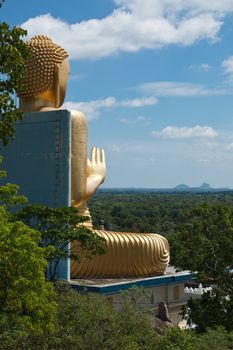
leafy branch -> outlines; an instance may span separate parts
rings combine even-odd
[[[83,224],[88,218],[84,216],[80,216],[75,208],[71,207],[57,208],[50,208],[39,205],[28,205],[15,214],[13,220],[22,221],[29,226],[37,230],[41,233],[41,239],[40,246],[49,248],[47,259],[49,261],[50,273],[50,279],[54,280],[56,274],[56,270],[59,262],[62,258],[70,258],[75,260],[79,260],[83,257],[91,257],[92,255],[104,253],[103,245],[104,239],[100,237],[94,232],[85,227]],[[78,242],[74,245],[72,242]]]

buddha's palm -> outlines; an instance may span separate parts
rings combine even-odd
[[[87,181],[85,197],[85,201],[88,201],[90,197],[94,194],[97,189],[104,180],[106,175],[106,171],[105,154],[103,149],[100,150],[100,149],[93,147],[91,153],[91,158],[87,160]]]

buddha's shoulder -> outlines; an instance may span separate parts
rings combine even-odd
[[[76,110],[69,110],[71,114],[71,119],[72,117],[73,122],[79,122],[77,123],[87,124],[87,119],[85,115],[85,114],[80,111]]]

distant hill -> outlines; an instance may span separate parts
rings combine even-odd
[[[173,190],[176,191],[181,192],[179,191],[192,192],[199,192],[197,193],[204,192],[218,192],[227,191],[231,191],[231,189],[227,188],[214,188],[209,185],[209,184],[204,182],[198,187],[191,187],[184,184],[179,185],[174,188]]]
[[[207,183],[201,183],[203,184],[199,187],[202,189],[211,189],[211,186]]]
[[[178,193],[182,192],[191,193],[198,193],[219,192],[226,192],[233,191],[233,189],[227,188],[214,188],[209,185],[209,184],[204,182],[198,187],[191,187],[185,184],[180,184],[178,185],[173,188],[102,188],[98,190],[98,192],[109,193]]]
[[[190,189],[190,186],[189,186],[185,184],[179,184],[181,185],[177,185],[174,189],[174,190],[179,191],[185,191]]]
[[[203,182],[205,183],[203,183],[198,187],[191,187],[185,184],[182,184],[178,185],[175,187],[174,188],[175,191],[199,191],[197,190],[204,191],[211,191],[216,190],[209,185],[210,184]]]

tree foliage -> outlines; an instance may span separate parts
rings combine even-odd
[[[206,332],[207,328],[215,329],[219,326],[223,326],[226,330],[233,331],[233,302],[232,295],[227,295],[221,290],[221,286],[218,286],[218,288],[214,288],[212,292],[204,293],[201,299],[195,299],[197,300],[189,299],[187,306],[187,315],[186,315],[189,325],[196,324],[196,331],[200,333]]]
[[[34,349],[42,334],[48,335],[54,332],[54,323],[56,312],[55,296],[52,285],[45,280],[45,272],[47,265],[46,257],[48,253],[45,248],[39,247],[39,243],[41,238],[39,232],[30,228],[20,221],[13,220],[13,216],[9,211],[9,209],[25,203],[27,198],[18,195],[18,186],[10,184],[0,186],[0,349],[20,349],[29,348]],[[0,178],[6,177],[6,172],[0,171]]]
[[[194,331],[190,330],[182,330],[178,328],[172,328],[168,330],[164,336],[159,338],[157,345],[155,346],[155,350],[210,350],[231,350],[233,343],[233,333],[228,333],[225,329],[221,327],[213,330],[208,330],[205,334],[201,335],[197,335]]]
[[[27,200],[25,196],[21,195],[18,194],[19,188],[19,186],[14,184],[8,183],[4,184],[4,185],[1,183],[6,176],[7,176],[6,171],[2,170],[0,170],[0,206],[2,206],[7,210],[11,210],[9,209],[13,208],[18,205],[23,205],[27,203]],[[2,158],[0,155],[0,168],[2,165]]]
[[[39,242],[41,238],[39,232],[30,228],[20,221],[13,221],[9,209],[26,202],[26,197],[18,195],[18,185],[7,184],[0,186],[0,349],[36,349],[39,338],[43,335],[48,336],[54,332],[54,323],[56,312],[55,294],[52,285],[45,280],[46,261],[47,249],[40,247]],[[3,22],[0,26],[0,135],[1,145],[7,145],[14,136],[15,131],[14,123],[22,118],[22,113],[15,103],[14,95],[22,86],[22,82],[26,74],[25,59],[30,56],[28,49],[22,38],[27,32],[19,27],[10,28],[8,24]],[[6,176],[6,172],[0,170],[0,179]],[[0,0],[1,8],[4,0]]]
[[[215,205],[222,204],[228,206],[233,207],[233,192],[207,193],[158,193],[154,192],[142,193],[133,192],[121,193],[108,190],[97,192],[89,204],[89,206],[92,216],[94,227],[99,228],[103,220],[106,230],[112,230],[126,232],[150,232],[159,233],[167,236],[182,229],[183,225],[187,222],[187,213],[196,206],[202,204]]]
[[[87,350],[99,349],[106,350],[117,350],[121,349],[128,350],[153,350],[157,337],[153,327],[149,313],[144,310],[136,308],[129,295],[123,297],[123,308],[117,312],[104,297],[94,294],[88,294],[82,295],[73,291],[68,288],[62,288],[58,293],[58,297],[57,301],[59,306],[58,311],[57,327],[56,336],[50,340],[49,349],[53,349],[72,350],[72,349]],[[57,347],[53,346],[57,343]]]
[[[80,259],[82,257],[91,257],[91,255],[100,254],[104,252],[102,245],[104,241],[104,239],[100,237],[95,233],[82,225],[86,220],[87,218],[79,215],[76,209],[72,207],[56,208],[50,208],[39,205],[28,205],[14,215],[16,220],[20,220],[31,227],[37,230],[41,233],[41,238],[40,245],[43,247],[50,247],[49,253],[47,259],[49,262],[49,275],[51,280],[54,280],[56,275],[56,269],[60,260],[63,258],[70,258],[76,260]],[[74,249],[72,242],[77,240],[78,244],[78,249]]]
[[[229,330],[233,330],[233,275],[232,271],[233,263],[233,208],[219,205],[215,206],[202,205],[197,207],[188,214],[186,223],[182,231],[169,237],[173,264],[177,267],[183,269],[189,269],[193,271],[198,271],[199,280],[205,283],[210,283],[213,287],[213,291],[203,295],[201,300],[188,301],[188,322],[196,325],[198,331],[203,332],[209,327],[214,327],[218,325],[222,325]]]
[[[19,108],[17,108],[14,98],[15,93],[22,88],[22,83],[26,73],[25,59],[29,57],[29,49],[21,38],[27,34],[27,32],[21,28],[15,27],[11,29],[7,23],[0,23],[0,75],[1,79],[0,84],[0,139],[3,145],[7,145],[14,135],[15,131],[14,123],[18,120],[22,119],[22,113]],[[3,1],[0,2],[0,8],[2,5]]]
[[[56,305],[52,285],[45,281],[45,271],[47,264],[45,257],[46,255],[46,249],[39,247],[40,236],[39,232],[31,229],[21,222],[11,222],[9,213],[5,210],[3,206],[0,206],[0,306],[0,349],[21,349],[25,348],[29,338],[34,341],[43,334],[51,334],[54,330],[54,322],[56,310]]]
[[[230,270],[233,266],[233,209],[229,207],[219,205],[215,206],[202,205],[197,207],[186,215],[186,223],[183,228],[182,232],[172,235],[169,240],[171,245],[172,262],[178,267],[182,269],[189,269],[193,271],[198,271],[199,275],[201,279],[210,279],[228,290],[233,291],[232,283],[228,284],[229,279],[233,282]]]
[[[135,299],[145,296],[145,292],[135,288],[122,295],[122,308],[117,311],[112,306],[106,299],[99,295],[95,294],[80,294],[72,290],[66,285],[62,285],[59,283],[56,288],[57,292],[57,297],[58,311],[55,323],[55,332],[48,337],[46,334],[37,339],[38,349],[43,350],[92,350],[96,349],[109,350],[120,350],[118,349],[130,350],[206,350],[210,348],[213,350],[228,350],[232,349],[233,339],[233,333],[228,332],[222,328],[214,330],[209,330],[203,335],[196,334],[193,330],[183,330],[174,327],[168,330],[163,336],[159,336],[154,330],[153,322],[153,318],[150,310],[139,307],[135,304]]]

